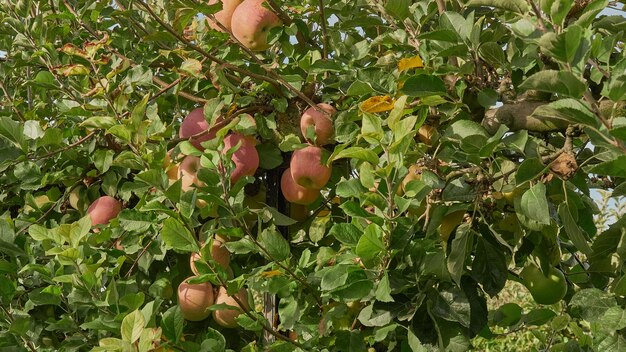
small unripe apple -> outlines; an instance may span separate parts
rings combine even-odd
[[[564,274],[559,270],[551,266],[546,276],[535,264],[531,264],[524,268],[520,274],[521,279],[530,292],[536,303],[547,305],[555,304],[563,299],[567,292],[567,283]]]
[[[337,112],[335,108],[328,104],[321,103],[316,106],[325,112],[326,114],[313,107],[311,107],[304,112],[300,121],[300,125],[302,134],[305,138],[307,137],[306,133],[310,126],[313,126],[315,134],[315,144],[321,146],[328,144],[331,140],[334,132],[332,116]]]
[[[409,167],[408,173],[404,178],[401,183],[401,186],[397,189],[396,193],[398,196],[402,196],[406,190],[406,186],[407,186],[409,182],[413,181],[420,180],[422,175],[422,171],[423,167],[419,165],[414,164]]]
[[[324,149],[313,146],[308,146],[304,148],[293,152],[290,164],[291,173],[294,180],[297,184],[303,187],[313,189],[322,189],[329,181],[331,174],[331,167],[322,164],[323,157],[326,152]]]
[[[213,311],[213,318],[218,325],[228,328],[234,328],[238,326],[236,319],[242,312],[241,310],[246,311],[250,309],[246,290],[242,288],[237,294],[237,298],[243,303],[243,308],[238,304],[233,297],[228,295],[227,291],[224,287],[220,287],[214,304],[226,304],[226,305],[239,308],[235,310],[227,309]]]
[[[215,4],[219,1],[222,3],[222,9],[214,14],[213,15],[217,21],[223,26],[229,30],[231,30],[231,22],[232,16],[236,8],[241,4],[242,0],[211,0],[207,3],[210,5]],[[213,29],[223,32],[223,31],[216,23],[209,19],[208,22],[209,26]]]
[[[184,318],[190,321],[200,321],[205,319],[212,313],[208,308],[214,303],[213,288],[211,284],[207,282],[199,284],[189,284],[188,281],[195,277],[190,277],[183,281],[178,288],[178,303]]]
[[[189,113],[184,119],[179,130],[179,137],[184,139],[191,138],[190,141],[197,149],[204,150],[200,143],[216,138],[215,137],[217,130],[216,128],[209,130],[209,124],[204,115],[203,108],[196,108]],[[200,136],[192,138],[191,137],[201,132],[204,132],[208,131]]]
[[[267,8],[263,6],[264,0],[244,0],[235,10],[232,15],[231,24],[232,32],[236,39],[240,41],[244,46],[253,51],[262,51],[269,48],[268,39],[268,35],[271,29],[282,24],[278,16]]]
[[[230,253],[226,247],[225,247],[223,242],[215,238],[212,245],[211,250],[211,256],[213,260],[214,260],[225,269],[228,268],[230,261]],[[190,265],[191,271],[196,275],[200,275],[196,267],[195,261],[201,259],[200,253],[195,252],[190,257]]]
[[[457,226],[461,224],[465,216],[466,212],[465,210],[456,211],[445,215],[439,227],[439,231],[441,239],[445,242],[447,242],[452,232]]]
[[[231,171],[230,178],[232,183],[236,183],[242,176],[253,176],[259,166],[259,156],[255,147],[256,141],[251,137],[241,135],[237,133],[227,135],[224,139],[224,147],[223,152],[225,153],[236,146],[241,143],[240,147],[232,154],[231,159],[235,163],[235,168]]]
[[[118,215],[122,208],[122,206],[120,202],[114,198],[109,196],[102,196],[93,202],[89,207],[87,211],[91,219],[92,226],[103,224],[107,224],[110,220],[114,218]]]
[[[308,205],[314,202],[320,196],[320,191],[316,189],[311,189],[303,187],[297,184],[294,180],[292,176],[290,167],[283,172],[281,179],[281,190],[283,195],[286,200],[292,203],[303,205]]]

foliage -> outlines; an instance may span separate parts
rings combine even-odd
[[[610,1],[496,0],[448,1],[267,1],[284,23],[270,32],[271,49],[256,54],[246,50],[227,34],[209,28],[206,19],[221,8],[196,0],[4,0],[0,6],[0,47],[7,52],[0,60],[0,172],[0,347],[51,350],[260,350],[405,351],[468,351],[473,337],[493,338],[494,325],[513,330],[533,325],[572,332],[567,342],[545,344],[546,349],[622,351],[626,342],[624,255],[625,217],[600,231],[593,220],[598,209],[590,191],[604,188],[614,197],[626,195],[626,147],[624,17],[599,15]],[[316,102],[328,102],[340,111],[334,118],[335,143],[326,147],[333,170],[331,180],[302,218],[282,198],[278,184],[292,152],[305,146],[299,127],[300,113]],[[232,275],[203,254],[197,281],[226,286],[231,294],[246,286],[255,304],[238,318],[239,329],[223,329],[210,320],[185,322],[174,295],[177,285],[190,275],[189,256],[214,234],[229,239]],[[531,261],[547,272],[552,265],[566,274],[569,292],[559,304],[524,310],[514,303],[488,310],[487,296],[496,296]],[[221,153],[224,136],[232,130],[256,136],[261,166],[255,175],[230,183],[230,155]],[[180,181],[170,183],[162,163],[171,148],[172,154],[201,156],[200,186],[184,193]],[[182,117],[198,106],[219,131],[202,152],[177,136]],[[109,224],[93,230],[86,212],[89,203],[104,194],[123,200],[124,210]],[[422,126],[433,126],[436,132],[425,137]],[[72,194],[80,200],[76,210],[69,206]],[[265,303],[276,297],[276,310]]]

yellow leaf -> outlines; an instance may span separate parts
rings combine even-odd
[[[388,96],[374,96],[369,98],[361,104],[360,108],[363,112],[367,112],[372,113],[389,111],[394,108],[395,99]]]
[[[400,72],[414,68],[420,68],[424,67],[422,59],[418,56],[413,56],[415,57],[406,58],[402,58],[398,64],[398,69]]]
[[[275,276],[279,276],[283,274],[282,273],[280,270],[272,270],[274,271],[270,271],[262,272],[261,275],[266,278],[270,278]]]

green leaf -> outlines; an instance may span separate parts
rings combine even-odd
[[[492,7],[512,12],[519,14],[526,14],[529,10],[529,6],[527,2],[523,0],[471,0],[466,6],[471,7],[485,6]]]
[[[178,219],[171,217],[164,221],[161,233],[161,237],[167,248],[171,248],[178,251],[185,252],[195,252],[199,251],[197,243],[193,236],[185,226]]]
[[[522,320],[526,325],[531,326],[538,326],[543,325],[549,322],[553,318],[558,315],[552,310],[547,308],[538,308],[532,310],[523,316]]]
[[[349,147],[351,148],[344,149],[333,155],[329,159],[330,162],[341,159],[345,158],[354,159],[360,160],[368,162],[373,165],[377,165],[379,162],[379,157],[374,151],[360,147]]]
[[[609,161],[603,162],[596,165],[590,170],[591,173],[608,176],[618,177],[622,178],[626,178],[626,155],[622,155]]]
[[[538,158],[528,158],[521,163],[515,175],[515,181],[518,186],[528,181],[533,180],[543,173],[546,167],[542,163]]]
[[[504,55],[504,51],[503,47],[499,44],[495,42],[488,42],[483,44],[479,48],[479,53],[482,59],[491,64],[497,66],[501,66],[507,63]]]
[[[575,314],[592,323],[598,321],[609,309],[616,306],[617,304],[614,297],[605,292],[596,288],[586,288],[575,293],[570,302],[570,306]]]
[[[87,127],[100,128],[107,129],[117,124],[117,120],[113,117],[109,116],[94,116],[89,118],[88,118],[81,123],[80,126]]]
[[[385,10],[395,17],[400,20],[403,20],[410,15],[409,8],[412,3],[412,0],[388,0],[385,6]]]
[[[577,99],[566,99],[561,99],[546,105],[538,106],[531,116],[538,117],[549,117],[561,120],[568,123],[578,123],[594,127],[599,127],[600,122],[588,107],[578,100]]]
[[[470,228],[470,224],[463,223],[458,226],[454,240],[452,241],[451,250],[447,262],[447,266],[453,280],[458,284],[464,272],[466,258],[470,251],[473,244],[473,233]]]
[[[592,255],[592,250],[587,241],[586,237],[580,228],[572,215],[571,209],[567,203],[562,203],[558,209],[558,213],[561,220],[564,228],[568,236],[577,249],[578,250],[586,255]]]
[[[179,341],[183,334],[184,320],[181,309],[178,305],[174,305],[163,314],[163,318],[160,325],[162,329],[164,334],[168,340],[173,341]]]
[[[546,196],[546,188],[544,184],[539,182],[524,193],[521,199],[521,209],[524,215],[530,219],[546,225],[550,224],[550,217],[548,203]]]
[[[424,347],[419,339],[412,330],[410,327],[407,331],[407,335],[409,347],[410,347],[412,352],[427,352],[428,350]]]
[[[273,225],[263,230],[258,241],[263,245],[265,249],[268,253],[272,260],[281,261],[289,258],[290,254],[290,247],[288,242],[284,238],[276,229]]]
[[[122,322],[121,328],[121,332],[122,340],[131,343],[135,343],[140,337],[143,330],[145,326],[145,319],[143,315],[139,310],[136,310],[125,316]]]
[[[283,160],[280,149],[278,149],[275,145],[268,143],[263,143],[256,146],[257,151],[259,155],[259,165],[262,169],[269,170],[273,169],[279,166],[283,163]]]
[[[376,288],[375,296],[378,301],[385,302],[394,302],[394,300],[392,296],[391,295],[391,288],[388,276],[389,275],[385,272],[382,279],[381,279]]]
[[[379,254],[385,251],[385,247],[382,241],[382,229],[378,225],[374,224],[370,224],[365,228],[363,235],[359,240],[356,249],[356,254],[364,260],[368,260],[376,258]]]
[[[272,207],[268,206],[265,206],[264,209],[267,214],[268,218],[272,219],[273,223],[274,224],[278,226],[289,226],[294,224],[298,222],[297,221],[281,213],[276,209]]]
[[[344,244],[349,245],[356,245],[361,237],[362,233],[355,225],[348,223],[334,223],[329,232],[329,235],[333,236],[339,241]]]
[[[544,70],[536,73],[529,77],[518,87],[523,90],[536,90],[545,92],[554,93],[575,98],[580,98],[587,88],[586,84],[581,81],[569,71]]]
[[[433,75],[419,74],[420,75],[413,76],[407,79],[401,91],[404,94],[414,97],[423,97],[435,95],[447,95],[447,90],[445,84],[439,77]]]
[[[0,136],[4,137],[9,141],[13,143],[16,147],[21,148],[24,142],[23,126],[9,117],[5,116],[0,116]]]

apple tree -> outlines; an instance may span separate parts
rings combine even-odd
[[[624,19],[619,1],[597,0],[319,0],[315,1],[269,0],[2,0],[0,14],[0,350],[127,351],[468,351],[475,336],[497,340],[496,327],[510,332],[544,326],[551,334],[540,338],[545,351],[625,351],[626,337],[625,219],[618,219],[607,229],[597,229],[593,217],[599,210],[595,189],[609,191],[616,200],[626,194],[626,61],[624,54]],[[486,299],[497,296],[509,280],[521,282],[539,305],[529,310],[513,301],[490,310]]]

